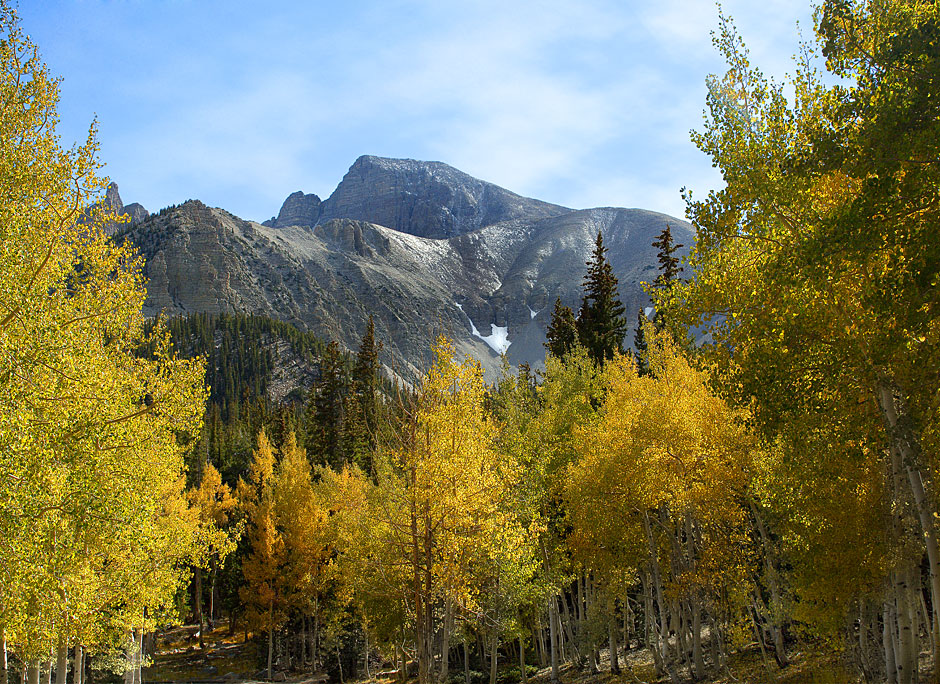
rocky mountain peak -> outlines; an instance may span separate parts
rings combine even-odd
[[[465,234],[493,224],[515,219],[536,220],[566,213],[572,210],[560,206],[520,196],[493,184],[479,180],[444,163],[379,157],[366,155],[356,160],[332,195],[320,205],[319,223],[335,218],[347,218],[370,222],[421,237],[440,239]]]

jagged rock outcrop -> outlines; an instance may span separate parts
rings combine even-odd
[[[126,233],[144,252],[149,283],[146,313],[253,312],[284,320],[355,350],[371,314],[384,348],[382,362],[406,380],[416,380],[428,365],[432,341],[443,332],[454,339],[459,352],[481,359],[491,379],[499,367],[498,351],[506,351],[511,363],[542,364],[545,328],[556,296],[577,311],[585,269],[598,231],[603,232],[631,324],[638,309],[650,303],[639,283],[656,278],[656,251],[651,244],[668,221],[678,242],[692,244],[688,223],[639,209],[605,208],[576,211],[523,198],[439,164],[362,157],[321,209],[383,212],[408,204],[442,207],[446,197],[452,208],[437,214],[451,223],[427,223],[428,213],[395,214],[396,228],[351,217],[329,218],[323,210],[315,227],[256,224],[193,200],[149,218]],[[427,196],[410,196],[422,187],[411,174],[428,168]],[[445,240],[414,234],[444,227],[456,233]],[[350,174],[359,178],[352,194],[348,181]],[[389,173],[399,166],[402,173],[390,182]],[[488,217],[510,216],[489,225]],[[372,193],[367,177],[378,185]],[[465,190],[464,201],[452,200]],[[381,167],[376,174],[363,168]],[[468,196],[476,202],[471,213]]]
[[[149,217],[149,213],[140,203],[135,203],[125,206],[122,201],[117,183],[111,181],[106,189],[105,197],[101,204],[104,208],[112,211],[117,217],[126,214],[128,218],[126,222],[111,221],[104,226],[105,234],[112,235],[124,229],[129,225],[134,225]],[[85,215],[96,207],[92,206]]]
[[[313,226],[317,224],[320,214],[321,199],[315,194],[306,194],[301,191],[297,191],[288,196],[284,202],[276,218],[266,221],[263,225],[276,227],[297,226]]]

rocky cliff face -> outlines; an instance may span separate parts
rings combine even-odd
[[[664,215],[636,209],[605,208],[574,211],[521,197],[472,178],[443,164],[366,158],[358,160],[335,193],[321,205],[316,224],[283,225],[279,217],[269,225],[253,223],[193,201],[151,217],[126,233],[145,253],[149,281],[146,313],[256,312],[284,320],[354,350],[372,314],[388,368],[408,380],[415,380],[428,365],[430,345],[439,333],[453,337],[459,352],[479,358],[492,378],[499,365],[499,351],[507,351],[510,362],[540,365],[544,357],[544,333],[556,296],[576,310],[580,304],[581,284],[598,230],[603,233],[631,324],[638,308],[649,305],[639,282],[656,278],[656,250],[650,245],[668,221],[678,242],[691,244],[688,224]],[[295,208],[314,204],[301,194],[280,214],[310,216]],[[438,207],[433,211],[401,213],[404,206]],[[454,234],[444,239],[420,235],[448,231]],[[383,217],[395,226],[381,225],[377,219]],[[331,217],[339,211],[349,217]]]

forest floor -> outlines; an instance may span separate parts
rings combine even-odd
[[[205,648],[199,649],[197,626],[191,625],[169,630],[158,637],[152,665],[143,671],[143,682],[157,684],[204,684],[225,682],[241,684],[263,681],[264,674],[256,643],[245,642],[242,634],[230,636],[225,625],[203,634]],[[812,648],[801,649],[796,644],[790,655],[791,662],[787,668],[779,669],[775,663],[765,664],[757,648],[746,648],[732,657],[727,668],[720,673],[710,669],[706,681],[712,684],[854,684],[862,681],[858,674],[846,668],[841,657],[836,653],[823,654]],[[581,670],[568,663],[560,669],[561,684],[652,684],[656,682],[669,682],[668,678],[657,679],[651,657],[647,649],[633,649],[621,655],[622,674],[618,676],[609,673],[609,654],[602,650],[599,674],[591,674],[587,668]],[[275,672],[275,680],[292,684],[325,684],[325,676],[321,673]],[[355,682],[347,680],[346,684],[398,684],[394,672],[380,669],[372,679],[361,677]],[[529,678],[530,684],[549,684],[550,668],[543,668]],[[692,677],[686,672],[679,672],[682,682],[692,682]]]

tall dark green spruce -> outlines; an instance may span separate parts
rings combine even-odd
[[[637,369],[639,375],[643,376],[649,374],[648,345],[645,336],[645,330],[644,326],[650,322],[645,314],[644,309],[639,309],[637,316],[637,324],[634,337],[634,357],[636,361]]]
[[[561,358],[568,354],[578,341],[578,332],[576,320],[573,312],[570,307],[563,305],[559,297],[556,301],[546,333],[547,340],[544,345],[548,352],[557,358]]]
[[[679,259],[675,254],[684,245],[675,243],[672,236],[670,225],[667,223],[657,239],[652,242],[652,246],[658,249],[659,274],[653,284],[654,288],[668,291],[677,280],[682,270]],[[658,330],[664,330],[669,313],[659,310],[654,317],[654,322]],[[664,308],[660,304],[660,309]]]
[[[592,359],[600,365],[613,358],[615,354],[623,352],[623,340],[627,330],[627,323],[624,317],[625,309],[619,299],[618,290],[618,281],[605,254],[607,250],[603,244],[602,234],[598,232],[595,248],[591,260],[587,262],[588,270],[583,283],[584,294],[577,320],[578,337]]]
[[[307,455],[312,464],[339,467],[342,461],[342,440],[344,409],[344,396],[346,392],[347,380],[342,356],[335,341],[329,344],[320,360],[320,376],[311,389],[306,412]]]
[[[652,246],[658,249],[657,257],[659,265],[659,273],[652,286],[658,289],[669,290],[678,279],[679,275],[682,271],[679,258],[674,254],[684,245],[674,243],[670,225],[667,223],[657,239],[652,242]],[[646,375],[649,371],[644,324],[650,322],[644,311],[640,309],[637,315],[637,324],[634,340],[634,354],[640,375]],[[663,330],[668,315],[661,310],[654,313],[654,320],[657,330]]]
[[[376,343],[373,318],[370,316],[366,330],[361,340],[352,374],[351,393],[347,396],[345,420],[343,430],[343,451],[345,460],[356,462],[366,473],[373,475],[372,456],[377,439],[379,404],[378,398],[379,380],[379,366],[378,355],[381,349],[381,343]]]

